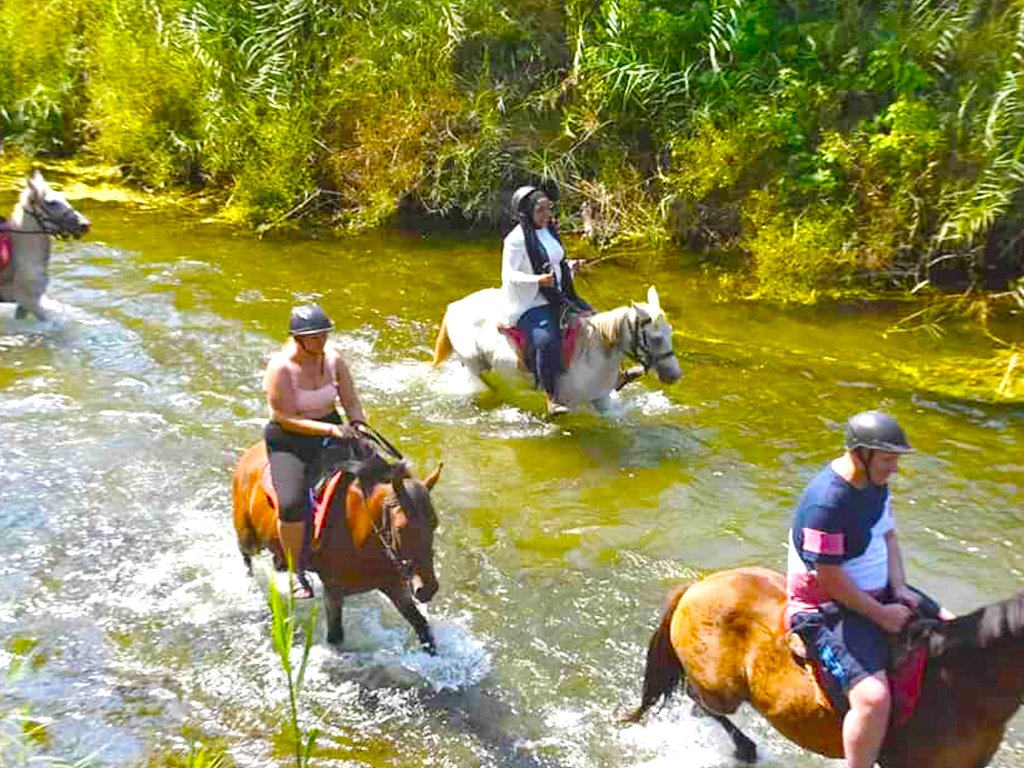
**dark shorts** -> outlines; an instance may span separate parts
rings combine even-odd
[[[886,633],[870,620],[855,612],[835,604],[826,604],[819,612],[796,613],[790,623],[791,630],[799,634],[806,644],[808,652],[821,666],[834,690],[826,691],[834,698],[833,694],[838,693],[845,697],[851,686],[862,678],[886,670],[890,661],[890,648]],[[918,613],[923,616],[937,619],[939,607],[930,597],[914,589],[921,599]],[[883,597],[882,602],[891,602]]]
[[[283,522],[299,522],[307,520],[311,515],[312,508],[308,493],[320,469],[320,456],[325,444],[324,436],[304,435],[288,432],[275,422],[269,422],[263,431],[271,467],[271,478],[280,508],[279,515]],[[335,424],[342,423],[341,416],[334,411],[317,421]]]
[[[839,608],[835,608],[817,613],[798,613],[792,619],[791,628],[803,638],[810,654],[821,666],[841,693],[845,695],[852,685],[864,677],[885,670],[888,664],[889,652],[886,635],[877,625],[855,612]]]

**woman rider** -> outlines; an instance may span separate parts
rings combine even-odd
[[[518,224],[504,239],[502,270],[502,287],[505,300],[503,324],[517,327],[526,335],[535,372],[546,394],[548,413],[554,415],[565,413],[568,409],[556,400],[557,380],[561,370],[561,346],[559,321],[562,307],[566,305],[579,312],[592,313],[594,309],[577,295],[561,241],[553,224],[551,199],[543,191],[531,186],[522,186],[513,193],[511,207]]]
[[[271,469],[272,480],[280,511],[278,528],[281,545],[287,559],[297,576],[295,596],[301,599],[311,598],[313,593],[302,567],[302,555],[309,513],[308,492],[318,468],[320,451],[331,438],[347,439],[352,437],[350,428],[345,428],[336,407],[336,399],[340,401],[350,424],[364,423],[365,417],[348,368],[339,351],[327,342],[328,333],[334,324],[317,304],[294,307],[290,319],[290,338],[268,363],[263,380],[271,415],[264,432]]]

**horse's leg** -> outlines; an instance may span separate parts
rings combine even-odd
[[[242,555],[244,563],[246,567],[248,576],[253,576],[252,565],[252,558],[250,553],[244,548],[240,547],[240,551]]]
[[[417,607],[408,588],[403,586],[382,590],[392,602],[396,608],[415,630],[421,645],[430,655],[436,655],[436,647],[432,632],[427,621]]]
[[[333,645],[340,646],[344,640],[344,632],[342,624],[342,610],[344,591],[339,585],[324,583],[323,598],[327,624],[327,642]]]
[[[695,701],[693,707],[693,714],[698,717],[710,717],[721,725],[732,739],[734,746],[734,754],[736,758],[751,765],[757,761],[757,751],[756,744],[748,737],[725,716],[712,712],[699,703]]]
[[[600,415],[605,415],[610,411],[612,406],[612,399],[609,393],[599,398],[592,400],[593,405]]]
[[[22,304],[17,304],[15,311],[14,317],[19,320],[26,319],[28,315],[28,311]]]

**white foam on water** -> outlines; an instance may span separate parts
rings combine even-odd
[[[671,401],[664,391],[660,389],[649,390],[644,389],[621,399],[626,400],[626,409],[631,410],[637,410],[646,415],[661,415],[681,410],[681,406]]]
[[[76,409],[77,405],[71,397],[53,393],[37,393],[23,397],[0,402],[0,414],[11,416],[20,416],[34,414],[38,415],[58,413],[66,413]]]

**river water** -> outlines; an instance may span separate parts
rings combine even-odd
[[[1024,410],[954,401],[902,384],[898,371],[952,354],[981,362],[992,349],[981,334],[881,335],[907,308],[779,309],[753,303],[716,303],[707,279],[652,256],[631,269],[609,260],[582,279],[581,292],[605,309],[642,297],[653,282],[675,327],[684,380],[664,391],[651,379],[624,392],[614,419],[579,413],[554,424],[540,418],[542,398],[529,392],[504,400],[480,391],[455,361],[433,372],[427,363],[445,303],[494,282],[500,270],[498,241],[379,234],[340,241],[293,237],[260,239],[183,213],[84,200],[77,206],[93,219],[94,235],[55,250],[51,295],[62,307],[52,322],[15,321],[0,307],[0,763],[17,766],[43,755],[107,766],[175,766],[196,738],[225,751],[237,766],[290,765],[282,718],[288,693],[270,642],[266,560],[249,579],[236,548],[230,518],[230,472],[241,451],[262,434],[262,367],[282,340],[291,304],[317,298],[331,314],[374,426],[399,443],[423,474],[443,459],[446,470],[434,494],[442,522],[437,541],[441,590],[426,610],[440,641],[438,658],[416,651],[413,633],[385,600],[370,594],[347,601],[343,651],[328,648],[319,629],[301,705],[304,725],[319,729],[315,766],[734,766],[726,737],[677,700],[639,726],[619,727],[616,720],[638,701],[646,645],[671,586],[706,570],[748,563],[784,568],[787,523],[802,484],[839,449],[841,420],[854,411],[883,406],[899,416],[918,449],[892,484],[910,579],[959,612],[1008,596],[1021,587]],[[736,719],[760,743],[764,767],[833,765],[785,743],[749,710]],[[1020,766],[1024,745],[1018,718],[993,765]]]

